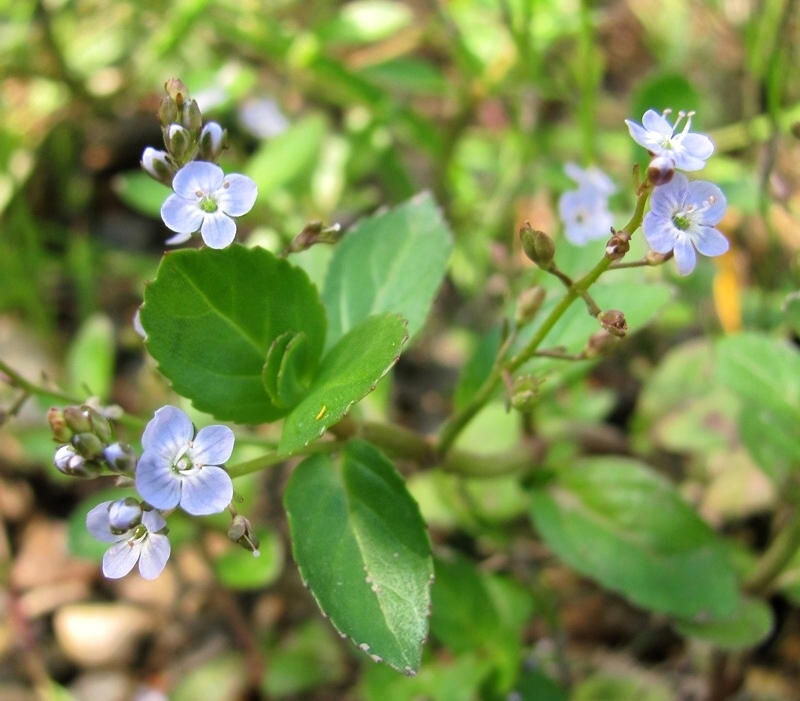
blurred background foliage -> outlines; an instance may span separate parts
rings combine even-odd
[[[794,338],[800,330],[797,302],[800,201],[800,144],[791,131],[800,120],[800,22],[796,0],[412,0],[238,0],[50,0],[0,0],[0,356],[28,379],[52,381],[73,397],[90,393],[145,417],[170,394],[145,360],[131,321],[146,281],[154,276],[167,233],[157,214],[167,190],[137,171],[142,150],[162,142],[155,114],[166,78],[181,77],[207,116],[229,129],[230,146],[222,165],[256,179],[261,197],[238,229],[245,241],[280,251],[311,219],[344,224],[427,189],[433,192],[456,236],[452,271],[429,329],[397,370],[392,391],[369,399],[398,420],[425,431],[435,426],[448,403],[458,368],[469,355],[473,368],[494,352],[489,330],[533,274],[517,248],[516,229],[524,219],[552,234],[564,259],[579,266],[601,254],[574,249],[562,238],[554,207],[558,194],[570,186],[563,163],[600,164],[620,186],[613,206],[623,224],[633,203],[632,164],[645,158],[628,137],[624,118],[639,120],[646,108],[696,109],[695,130],[710,134],[718,149],[701,176],[721,186],[730,203],[722,227],[731,240],[731,252],[679,280],[670,265],[644,273],[643,282],[670,281],[676,292],[657,320],[583,380],[549,396],[540,417],[556,454],[633,451],[652,457],[710,521],[759,538],[775,507],[775,496],[731,433],[735,407],[707,363],[707,337],[743,329]],[[474,618],[473,630],[459,630],[442,617],[432,623],[436,645],[413,682],[355,659],[319,619],[284,565],[279,472],[237,482],[237,489],[262,511],[264,556],[258,565],[224,548],[209,525],[200,556],[189,547],[199,536],[194,522],[173,528],[174,542],[187,544],[166,583],[99,582],[96,547],[81,542],[78,502],[98,503],[103,497],[59,478],[50,467],[53,452],[40,405],[30,402],[0,434],[0,507],[6,525],[1,572],[8,588],[0,644],[10,664],[1,668],[0,697],[20,699],[33,687],[40,698],[132,698],[137,683],[172,692],[170,698],[234,699],[259,690],[266,698],[489,699],[516,680],[519,698],[548,701],[567,697],[536,667],[516,678],[519,660],[555,629],[537,657],[556,661],[567,634],[588,644],[585,667],[574,671],[574,699],[671,699],[667,680],[648,677],[647,644],[635,634],[640,614],[601,596],[569,572],[553,568],[546,597],[485,568],[479,574],[457,558],[436,568],[443,573],[433,598],[458,621]],[[506,527],[526,509],[516,483],[458,484],[445,474],[424,474],[411,479],[427,520],[472,556],[496,554],[516,535]],[[468,441],[500,449],[517,435],[489,409]],[[781,671],[800,669],[797,637],[768,658]],[[320,277],[327,251],[300,255],[314,280]],[[115,673],[117,695],[91,696],[106,677]],[[633,640],[646,652],[615,658],[610,651]],[[776,694],[752,698],[798,698],[777,674]],[[104,634],[121,645],[97,662]],[[19,393],[2,387],[3,407],[13,407]],[[514,541],[534,558],[538,545],[531,538]],[[678,643],[670,636],[660,658],[668,659]],[[703,670],[702,652],[689,648],[688,657]],[[66,555],[68,531],[77,557]],[[468,579],[467,589],[446,584]]]

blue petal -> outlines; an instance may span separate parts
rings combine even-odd
[[[224,177],[223,170],[215,164],[205,161],[192,161],[179,170],[173,178],[173,188],[178,196],[192,200],[196,200],[198,191],[207,194],[213,193],[221,187]]]
[[[194,439],[192,448],[189,454],[194,464],[211,465],[222,465],[230,458],[234,444],[234,433],[228,426],[215,425],[202,428]]]
[[[729,247],[729,243],[726,237],[714,227],[700,227],[694,237],[694,243],[698,251],[702,254],[708,256],[718,256],[728,251]]]
[[[251,210],[257,198],[257,187],[255,182],[248,177],[240,174],[231,174],[225,178],[226,187],[220,188],[215,194],[215,199],[219,208],[230,216],[242,216]]]
[[[233,495],[233,487],[231,479],[227,472],[220,467],[212,466],[206,466],[184,479],[180,503],[181,508],[192,515],[207,515],[223,511],[231,502]]]
[[[673,250],[679,232],[673,225],[670,219],[656,215],[651,211],[644,217],[643,227],[643,231],[649,247],[654,251],[661,254],[666,254]]]
[[[643,116],[642,122],[643,128],[650,132],[656,132],[665,138],[671,137],[673,131],[673,127],[663,114],[659,113],[652,109],[648,109]]]
[[[178,505],[181,497],[181,488],[182,478],[173,471],[171,462],[165,460],[154,452],[145,452],[141,457],[137,466],[135,476],[135,485],[138,492],[147,503],[158,509],[170,509]]]
[[[719,222],[724,215],[727,205],[726,199],[722,191],[715,184],[705,181],[690,182],[688,198],[696,207],[707,206],[709,202],[713,202],[704,212],[702,216],[699,220],[701,224],[713,226]]]
[[[226,247],[231,244],[235,236],[236,228],[235,222],[226,214],[219,209],[212,214],[207,214],[204,219],[201,229],[201,234],[204,241],[210,248],[217,249],[221,249]]]
[[[165,225],[173,231],[184,234],[190,234],[198,230],[203,222],[204,214],[195,200],[189,200],[174,194],[169,196],[162,206],[161,211],[161,217]]]
[[[161,573],[166,565],[171,553],[171,547],[167,536],[160,534],[156,534],[150,533],[145,539],[141,547],[141,551],[139,559],[139,570],[142,577],[149,580],[157,578]]]
[[[111,533],[109,520],[108,507],[112,502],[107,501],[99,504],[93,508],[87,513],[86,520],[86,526],[88,531],[92,536],[101,541],[111,543],[119,541],[122,536]]]
[[[688,196],[689,188],[689,183],[685,176],[679,173],[675,173],[670,181],[655,188],[651,197],[650,206],[650,212],[658,216],[671,219],[674,214],[684,207]]]
[[[194,427],[188,415],[177,407],[166,405],[156,411],[153,419],[147,424],[142,437],[142,447],[145,452],[154,452],[171,460],[182,453],[194,436]]]
[[[689,237],[685,235],[680,235],[675,242],[674,255],[679,273],[683,276],[688,275],[694,269],[696,262],[696,255],[694,247]]]
[[[105,576],[109,578],[115,579],[123,577],[131,571],[139,557],[141,547],[141,543],[137,542],[130,543],[128,540],[124,540],[114,545],[106,551],[103,558],[102,569]]]

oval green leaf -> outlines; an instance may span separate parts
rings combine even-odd
[[[620,458],[584,459],[566,469],[557,470],[555,479],[532,492],[531,517],[543,539],[556,555],[577,571],[622,594],[644,608],[685,618],[731,616],[739,602],[737,579],[722,540],[683,500],[671,484],[638,462]]]
[[[452,245],[452,237],[437,205],[429,193],[422,193],[397,208],[362,221],[342,239],[335,251],[329,267],[322,297],[328,313],[329,323],[328,347],[370,315],[391,312],[399,313],[408,320],[408,336],[413,337],[421,328],[445,274]]]
[[[773,630],[773,614],[769,606],[761,600],[743,597],[735,611],[728,616],[722,618],[699,621],[678,620],[674,625],[681,634],[709,642],[718,648],[729,650],[752,648],[764,640]]]
[[[265,389],[262,376],[269,349],[275,339],[287,332],[306,334],[304,365],[294,370],[300,375],[310,375],[316,367],[323,348],[325,329],[325,313],[315,288],[304,272],[265,250],[235,245],[223,250],[204,249],[176,251],[164,256],[156,278],[146,289],[140,320],[147,334],[147,346],[163,373],[172,383],[175,390],[192,401],[196,408],[220,419],[248,423],[272,421],[285,415],[289,409],[276,406]]]
[[[407,339],[405,320],[392,313],[367,318],[345,336],[325,355],[306,395],[285,420],[278,452],[289,455],[320,436],[327,428],[336,423],[349,411],[350,407],[374,389],[377,383],[398,360],[403,345]]]
[[[288,515],[294,556],[303,578],[322,610],[341,634],[350,637],[356,645],[374,659],[408,675],[414,675],[419,667],[423,642],[427,636],[431,584],[433,573],[430,545],[418,507],[409,494],[402,478],[389,461],[371,443],[351,442],[336,461],[326,454],[309,457],[294,470],[285,493],[285,505]]]

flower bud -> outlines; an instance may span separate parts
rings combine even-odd
[[[258,549],[260,544],[259,540],[253,531],[249,520],[243,516],[238,514],[234,516],[228,531],[228,536],[232,541],[237,543],[247,550],[251,552],[257,557],[260,553]]]
[[[555,247],[552,239],[545,233],[541,231],[532,229],[529,223],[525,222],[523,226],[520,228],[519,233],[526,256],[544,270],[549,270],[552,266],[555,253]]]
[[[140,163],[143,170],[155,180],[168,186],[171,185],[172,180],[175,170],[169,162],[168,155],[165,151],[155,149],[151,147],[147,147],[144,151]]]
[[[195,139],[199,138],[200,133],[203,125],[203,120],[201,111],[198,104],[195,100],[190,100],[183,108],[181,116],[181,122],[188,130]]]
[[[621,338],[626,335],[628,328],[623,312],[616,310],[608,310],[598,314],[598,319],[603,329],[613,335]]]
[[[179,124],[173,123],[166,128],[165,135],[165,144],[169,153],[176,162],[182,164],[191,159],[192,140],[189,132],[186,128]]]
[[[162,126],[166,126],[171,123],[175,122],[179,116],[179,111],[178,106],[172,98],[168,96],[163,96],[159,105],[158,113],[157,113],[159,121]]]
[[[523,291],[518,298],[515,315],[515,321],[518,326],[526,324],[533,320],[540,309],[546,297],[546,291],[542,286],[537,285]]]
[[[534,407],[538,401],[539,393],[539,388],[542,383],[542,380],[529,375],[514,378],[510,399],[511,404],[514,408],[524,413],[530,412]]]
[[[102,458],[105,445],[95,434],[86,432],[74,435],[70,442],[71,444],[80,455],[89,460],[94,460]]]
[[[102,471],[102,466],[93,461],[88,460],[76,452],[75,448],[71,445],[65,445],[57,449],[54,458],[54,464],[57,469],[64,474],[75,477],[92,478],[97,477]]]
[[[652,185],[657,186],[668,183],[672,178],[675,172],[675,160],[669,156],[660,155],[653,158],[650,162],[647,169],[647,178]]]
[[[117,442],[107,446],[103,451],[102,455],[110,470],[117,473],[132,475],[135,469],[138,459],[137,455],[129,445]]]
[[[64,412],[59,408],[53,407],[48,411],[47,418],[55,440],[62,443],[66,443],[72,438],[73,432],[68,426],[65,419]]]
[[[165,90],[168,96],[176,105],[178,109],[182,109],[185,103],[189,98],[189,93],[188,89],[182,81],[176,78],[172,78],[165,82]]]
[[[631,235],[627,232],[623,230],[616,231],[612,229],[612,235],[606,244],[605,252],[605,256],[613,261],[620,260],[627,254],[630,249],[630,243]]]
[[[216,162],[227,145],[227,132],[217,122],[208,122],[202,129],[199,141],[199,150],[201,159],[212,162]]]
[[[116,535],[120,535],[140,524],[142,518],[143,510],[140,502],[133,497],[128,497],[110,503],[108,507],[109,523],[109,527],[112,533]]]
[[[86,407],[81,407],[73,405],[66,407],[63,411],[64,419],[68,427],[75,433],[88,432],[92,430],[92,421]]]

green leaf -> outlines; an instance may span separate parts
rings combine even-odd
[[[240,590],[248,590],[261,589],[273,583],[282,573],[284,557],[281,539],[275,532],[264,529],[257,529],[256,534],[260,542],[258,556],[238,545],[230,548],[220,556],[213,561],[214,571],[220,583],[229,588]]]
[[[294,470],[285,493],[285,506],[288,514],[294,555],[303,578],[322,610],[341,634],[349,636],[364,652],[402,672],[413,676],[419,668],[423,642],[427,636],[430,588],[433,572],[429,541],[417,506],[407,491],[403,479],[388,460],[372,445],[360,442],[348,443],[338,460],[322,454],[309,457]]]
[[[113,190],[122,201],[134,210],[154,218],[160,218],[161,208],[167,198],[171,193],[171,189],[165,185],[154,180],[144,172],[139,170],[118,174],[113,178],[112,183]]]
[[[766,409],[797,423],[800,419],[800,352],[785,341],[751,333],[745,333],[722,338],[716,346],[716,374],[719,381],[732,390],[750,404]]]
[[[619,458],[585,459],[556,473],[556,478],[532,492],[531,516],[543,539],[558,556],[577,571],[626,596],[643,608],[687,618],[699,616],[724,617],[734,612],[739,600],[736,576],[723,544],[716,534],[682,499],[671,484],[636,461]]]
[[[157,277],[146,289],[140,320],[146,332],[148,349],[177,392],[190,399],[196,408],[220,419],[248,423],[272,421],[285,415],[289,409],[275,405],[265,389],[262,376],[270,347],[277,338],[288,332],[305,335],[305,351],[301,360],[299,356],[292,358],[292,373],[302,378],[314,372],[322,351],[325,331],[325,313],[315,289],[304,272],[265,250],[235,245],[223,250],[204,249],[179,251],[167,254],[160,265]]]
[[[696,638],[712,643],[715,647],[728,650],[751,648],[763,641],[773,630],[773,617],[771,608],[761,600],[742,597],[736,610],[729,615],[721,618],[701,621],[678,620],[674,623],[678,631],[685,636]]]
[[[385,312],[399,313],[408,320],[408,333],[411,338],[421,329],[444,276],[452,245],[451,234],[430,194],[423,193],[395,209],[362,221],[338,243],[330,265],[322,297],[328,313],[329,323],[328,347],[332,345],[342,336],[368,316]]]
[[[721,339],[716,346],[715,378],[743,401],[739,415],[739,428],[742,440],[755,460],[767,476],[779,485],[791,472],[800,466],[800,445],[796,439],[796,428],[800,421],[800,353],[786,342],[765,336],[753,334],[739,334]]]
[[[301,399],[307,388],[309,378],[305,377],[303,371],[308,369],[309,365],[307,359],[308,347],[305,333],[296,333],[289,331],[281,335],[271,343],[262,375],[265,388],[276,407],[291,408]]]
[[[397,361],[407,337],[404,319],[394,314],[385,314],[367,318],[345,336],[325,355],[306,395],[286,418],[278,450],[283,454],[291,454],[320,436],[326,429],[339,421],[349,410],[351,406],[372,391],[377,383]]]
[[[250,158],[246,174],[256,182],[260,197],[264,198],[278,189],[291,183],[302,174],[311,173],[320,156],[327,127],[324,119],[316,114],[295,122],[284,132],[272,139],[265,141],[262,147]]]
[[[67,365],[68,389],[75,394],[84,395],[88,392],[103,399],[108,398],[113,380],[115,356],[115,336],[112,321],[104,314],[94,314],[84,321],[69,348],[66,361]]]

